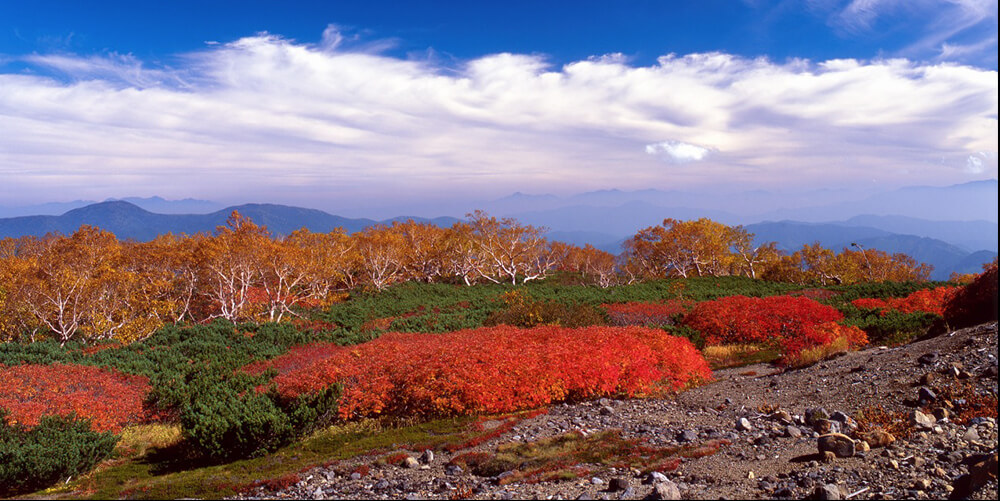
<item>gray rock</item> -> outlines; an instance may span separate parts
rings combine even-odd
[[[933,353],[928,353],[920,356],[917,360],[919,364],[924,365],[930,365],[938,361],[940,355],[936,352],[931,352]]]
[[[652,491],[648,497],[648,499],[657,500],[682,500],[680,491],[677,485],[673,482],[667,479],[666,481],[655,484]]]
[[[842,499],[842,495],[838,486],[834,484],[827,484],[819,487],[814,491],[813,499],[822,500],[838,500]]]
[[[677,434],[676,439],[679,442],[689,442],[697,440],[698,436],[694,431],[690,430],[686,430]]]
[[[821,420],[825,420],[830,418],[829,412],[825,408],[820,407],[816,408],[812,408],[805,411],[805,416],[806,424],[810,425],[810,426],[814,425],[816,421]]]
[[[352,480],[359,480],[363,477],[362,476],[361,474],[357,472],[354,472],[350,474],[351,481]]]
[[[632,499],[636,498],[635,491],[632,487],[628,487],[620,494],[620,499]]]
[[[601,407],[600,412],[601,415],[611,415],[615,413],[614,409],[610,406],[606,405]]]
[[[377,490],[382,490],[387,489],[390,485],[388,481],[383,479],[378,482],[374,485],[374,489]]]
[[[980,436],[975,426],[970,426],[967,430],[962,436],[963,440],[968,441],[979,441],[981,437]]]
[[[321,500],[325,498],[322,488],[318,487],[315,490],[312,495],[313,499],[317,500]]]
[[[921,387],[918,391],[918,400],[930,403],[937,401],[937,395],[930,389],[926,387]]]
[[[624,491],[629,487],[629,483],[626,479],[619,477],[614,477],[609,482],[608,489],[611,491]]]
[[[854,457],[856,450],[856,446],[854,441],[845,435],[837,433],[830,433],[819,437],[817,443],[820,454],[825,455],[826,452],[831,452],[838,457]]]
[[[589,492],[583,492],[574,499],[578,500],[589,501],[594,499],[590,494]]]
[[[785,436],[792,438],[797,439],[802,437],[802,433],[798,426],[790,425],[785,427]]]
[[[660,472],[654,471],[647,476],[647,482],[653,484],[663,482],[668,482],[669,480],[666,475]]]
[[[604,483],[603,479],[602,479],[598,477],[594,477],[589,481],[594,485],[603,485]]]
[[[420,461],[426,464],[428,464],[434,461],[434,452],[429,449],[425,449],[421,455]]]
[[[750,431],[752,428],[751,424],[749,420],[745,418],[739,418],[736,423],[736,429],[739,431]]]
[[[414,458],[408,455],[401,463],[404,468],[412,469],[416,469],[420,466],[418,461]]]

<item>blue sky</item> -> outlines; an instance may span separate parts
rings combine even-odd
[[[359,204],[376,196],[418,200],[449,196],[496,197],[514,191],[566,193],[594,189],[802,189],[956,183],[997,176],[997,3],[993,1],[879,0],[758,1],[524,2],[184,2],[1,2],[0,11],[0,206],[39,201],[132,196],[200,197],[228,201],[268,200],[329,207],[331,198]]]

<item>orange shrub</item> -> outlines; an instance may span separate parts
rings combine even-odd
[[[960,288],[945,286],[932,289],[924,289],[916,291],[903,298],[876,299],[872,298],[863,298],[852,301],[853,305],[859,308],[879,309],[885,316],[891,309],[903,313],[926,312],[943,316],[945,305],[955,294]]]
[[[436,334],[390,333],[370,342],[332,352],[330,356],[305,368],[279,375],[274,381],[280,394],[287,398],[316,391],[335,383],[343,384],[339,413],[345,419],[387,414],[410,415],[495,414],[543,406],[554,402],[614,395],[635,396],[678,390],[689,384],[712,377],[706,361],[688,340],[666,334],[663,330],[635,327],[624,328],[592,327],[573,329],[550,326],[523,329],[501,326]],[[279,358],[274,361],[275,367],[287,363]]]
[[[43,415],[68,415],[75,412],[79,417],[92,419],[92,428],[96,431],[119,431],[127,424],[146,419],[142,401],[150,388],[147,377],[133,376],[90,366],[53,364],[49,365],[22,365],[7,367],[0,364],[0,406],[10,411],[7,419],[30,426],[36,426]]]

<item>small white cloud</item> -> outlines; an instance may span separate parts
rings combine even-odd
[[[982,174],[985,170],[982,159],[976,156],[972,155],[967,158],[966,167],[966,172],[973,174]]]
[[[707,148],[693,144],[672,140],[660,142],[646,145],[645,149],[647,154],[657,156],[668,162],[676,164],[683,164],[703,160],[711,154],[711,150]]]

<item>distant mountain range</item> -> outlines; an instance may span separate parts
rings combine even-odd
[[[401,217],[385,221],[377,221],[369,219],[353,219],[332,215],[319,210],[270,204],[248,204],[230,207],[206,214],[160,214],[151,212],[125,201],[112,201],[98,203],[71,210],[60,216],[28,216],[0,219],[0,238],[28,235],[40,236],[50,232],[72,233],[83,224],[99,227],[113,233],[120,238],[147,241],[165,233],[188,234],[213,231],[224,224],[235,209],[258,224],[267,226],[272,234],[285,235],[304,227],[316,232],[328,232],[340,227],[351,234],[381,222],[389,224],[394,220],[414,219],[419,222],[430,222],[444,226],[452,225],[458,219],[447,217],[434,219]]]
[[[979,272],[982,264],[996,257],[998,236],[996,179],[943,187],[914,187],[876,194],[850,194],[835,190],[821,190],[788,196],[762,191],[706,195],[676,191],[644,190],[636,191],[602,190],[565,197],[517,193],[482,205],[492,215],[513,217],[524,223],[546,227],[550,238],[578,245],[590,244],[617,255],[623,241],[643,228],[660,224],[666,217],[684,220],[705,217],[730,225],[743,224],[761,241],[775,241],[783,250],[793,250],[817,241],[826,247],[838,250],[855,242],[867,248],[904,253],[935,267],[935,279],[945,279],[953,272]],[[83,201],[33,206],[40,211],[53,211],[62,206],[70,207],[57,215],[25,215],[0,219],[0,237],[44,234],[50,232],[72,233],[83,223],[107,229],[123,239],[149,240],[160,234],[213,232],[235,209],[281,236],[303,227],[320,233],[340,228],[353,233],[374,224],[410,219],[450,227],[457,219],[453,217],[429,218],[397,217],[385,220],[340,217],[320,210],[271,204],[249,204],[223,208],[214,202],[189,199],[172,201],[154,197],[113,200],[90,204]],[[773,209],[777,203],[814,204],[793,209]],[[6,208],[18,214],[32,207]],[[745,210],[748,206],[758,208],[757,212]]]

